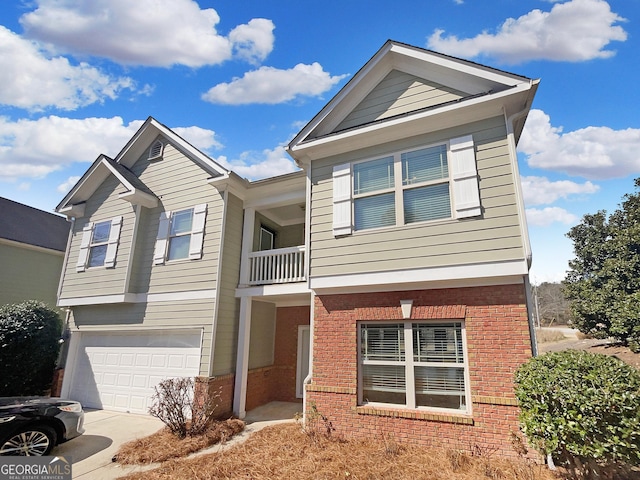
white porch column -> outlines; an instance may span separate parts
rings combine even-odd
[[[244,218],[242,238],[241,257],[241,267],[239,281],[239,286],[247,286],[249,283],[250,265],[249,260],[249,254],[252,250],[253,246],[253,242],[255,222],[255,208],[245,208],[244,213]]]
[[[235,379],[234,395],[233,402],[233,410],[237,417],[241,419],[246,416],[246,400],[248,373],[248,367],[250,340],[252,297],[240,297],[239,325]]]

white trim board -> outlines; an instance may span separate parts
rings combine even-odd
[[[65,307],[87,305],[109,304],[120,303],[148,303],[193,300],[216,300],[216,290],[199,290],[197,291],[192,291],[150,294],[144,293],[127,293],[123,294],[83,297],[77,297],[58,300],[58,306]]]
[[[310,288],[317,293],[356,293],[380,291],[396,291],[418,289],[457,288],[480,286],[516,284],[524,283],[523,277],[529,273],[525,259],[517,261],[471,265],[466,265],[408,270],[341,275],[310,278]]]

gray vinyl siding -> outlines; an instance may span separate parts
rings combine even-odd
[[[310,277],[390,271],[419,268],[442,267],[524,259],[524,249],[519,220],[513,175],[503,117],[491,119],[386,145],[384,149],[373,148],[312,162],[311,258]],[[469,133],[473,134],[478,169],[481,204],[483,211],[482,217],[460,220],[450,219],[354,232],[349,236],[334,238],[332,230],[332,169],[334,165],[370,158],[411,148],[443,142]]]
[[[0,240],[0,305],[19,303],[28,300],[37,300],[45,303],[52,308],[56,308],[56,295],[64,258],[64,254],[59,252],[39,250],[4,244]]]
[[[135,217],[133,206],[117,197],[123,191],[123,187],[115,177],[110,175],[98,188],[92,197],[87,200],[85,208],[85,217],[77,218],[74,224],[69,254],[63,280],[61,295],[61,299],[89,296],[121,294],[125,293],[125,283],[132,240]],[[116,258],[115,267],[111,268],[100,267],[88,268],[82,272],[77,272],[76,267],[82,239],[84,226],[91,221],[95,223],[110,220],[117,216],[122,216],[123,218]]]
[[[208,375],[211,356],[212,323],[215,304],[214,300],[158,302],[129,304],[116,304],[74,307],[71,316],[71,325],[73,329],[78,328],[82,331],[102,331],[139,332],[143,330],[166,329],[198,329],[202,331],[203,337],[200,370],[200,375]]]
[[[216,322],[216,329],[214,355],[212,370],[213,375],[219,375],[234,372],[236,360],[239,316],[239,301],[235,296],[235,290],[238,286],[240,266],[242,232],[243,224],[243,205],[241,200],[229,193],[227,203],[224,232],[224,241],[221,256],[221,273],[218,294],[219,303]]]
[[[149,162],[144,156],[131,169],[160,200],[158,206],[145,212],[146,219],[141,222],[137,237],[135,274],[132,278],[131,293],[160,293],[215,289],[220,248],[220,238],[224,203],[220,193],[205,181],[211,176],[170,144],[166,144],[162,160]],[[158,265],[154,264],[153,257],[158,229],[160,213],[164,211],[177,211],[190,208],[203,203],[207,203],[207,211],[202,259],[195,260],[181,260]]]
[[[249,357],[249,368],[253,369],[272,365],[274,360],[275,331],[276,319],[276,308],[274,304],[255,301],[252,304],[252,312],[250,338]]]
[[[417,110],[430,107],[459,99],[467,95],[463,92],[458,91],[437,83],[422,79],[407,73],[394,70],[388,74],[346,118],[338,126],[335,130],[338,131]]]

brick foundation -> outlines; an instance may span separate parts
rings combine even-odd
[[[503,286],[379,293],[317,296],[315,301],[314,346],[314,367],[312,384],[308,386],[308,406],[314,404],[320,413],[328,417],[340,434],[359,437],[393,434],[397,439],[430,446],[461,448],[495,453],[504,456],[517,456],[511,442],[511,433],[519,431],[517,403],[513,391],[513,375],[516,368],[532,356],[524,285],[508,285]],[[464,319],[465,324],[472,406],[471,415],[396,408],[373,408],[358,404],[357,389],[358,356],[357,347],[357,322],[367,320],[402,320],[400,300],[413,299],[412,319]]]

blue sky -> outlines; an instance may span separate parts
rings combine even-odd
[[[314,2],[283,0],[212,1],[208,0],[9,0],[0,2],[0,195],[51,212],[76,180],[101,153],[114,157],[146,118],[152,115],[225,166],[248,178],[259,179],[296,169],[283,147],[389,38],[542,80],[519,146],[519,160],[534,258],[531,275],[535,283],[561,280],[574,253],[565,233],[586,213],[616,209],[624,193],[633,192],[633,179],[640,174],[640,89],[635,85],[640,63],[640,0],[457,0],[333,1]]]

